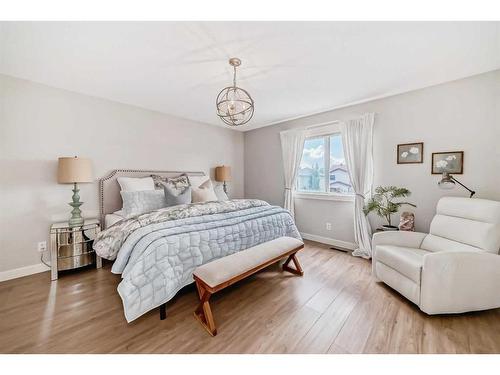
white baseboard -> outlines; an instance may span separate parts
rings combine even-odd
[[[30,275],[47,271],[51,270],[42,263],[38,264],[32,265],[19,268],[0,272],[0,282],[21,277]]]
[[[345,248],[343,249],[353,250],[357,248],[356,244],[349,242],[330,238],[311,234],[300,232],[302,233],[300,233],[303,238],[304,239],[322,243],[330,245],[336,247]]]

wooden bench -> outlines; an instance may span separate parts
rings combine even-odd
[[[287,237],[281,237],[276,239],[233,254],[216,260],[198,267],[193,274],[199,294],[200,302],[194,313],[195,317],[212,336],[216,336],[217,332],[215,323],[209,302],[211,295],[255,273],[264,268],[285,258],[287,258],[281,269],[302,276],[303,271],[295,254],[304,247],[303,242],[295,238]],[[290,261],[294,263],[295,269],[289,266]]]

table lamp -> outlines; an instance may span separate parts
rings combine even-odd
[[[60,157],[58,160],[58,183],[65,184],[74,184],[72,192],[73,190],[72,202],[68,204],[73,208],[71,212],[71,217],[69,221],[69,226],[72,227],[82,226],[84,223],[84,219],[81,215],[80,206],[84,203],[80,201],[78,183],[87,183],[92,182],[92,172],[90,159],[76,157]]]
[[[457,183],[464,188],[469,191],[471,199],[474,196],[475,192],[467,187],[463,184],[457,180],[451,175],[447,172],[443,172],[442,177],[442,178],[438,183],[439,187],[442,189],[452,189],[455,187],[455,183]]]
[[[223,182],[223,189],[226,194],[227,194],[227,189],[226,182],[231,180],[231,167],[227,166],[222,165],[224,166],[219,166],[215,168],[215,180],[219,182]]]

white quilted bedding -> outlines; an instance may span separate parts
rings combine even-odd
[[[168,301],[183,287],[193,282],[192,273],[197,266],[284,235],[301,239],[300,235],[289,212],[279,207],[269,205],[265,202],[257,200],[234,200],[224,202],[210,202],[160,210],[131,219],[125,220],[100,233],[94,244],[97,254],[109,258],[117,255],[111,272],[122,273],[122,280],[118,287],[118,291],[123,301],[125,316],[128,322],[132,321],[148,311]],[[114,254],[114,249],[118,247],[118,251]]]

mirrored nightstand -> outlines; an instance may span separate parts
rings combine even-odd
[[[59,271],[62,271],[75,269],[93,264],[98,268],[102,268],[102,259],[96,255],[92,247],[93,241],[100,230],[100,222],[96,219],[87,219],[82,226],[71,228],[67,222],[55,223],[51,225],[50,232],[51,273],[51,280],[57,280]]]

